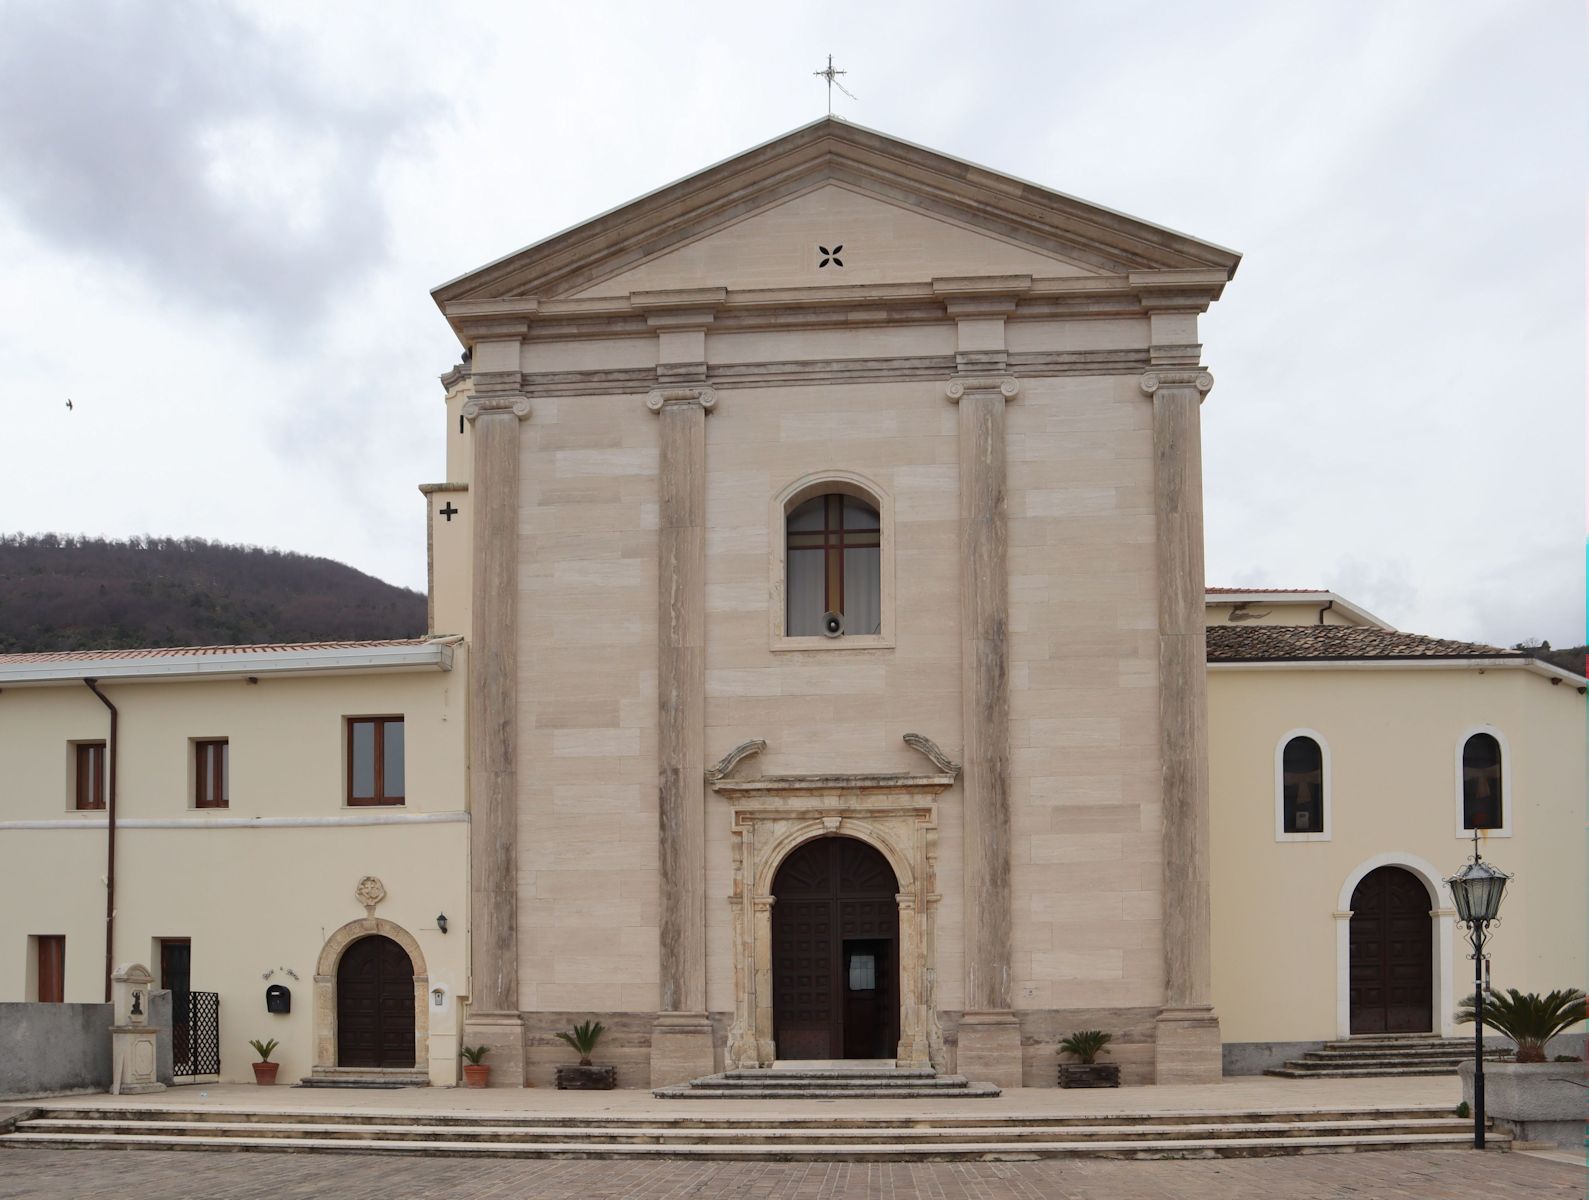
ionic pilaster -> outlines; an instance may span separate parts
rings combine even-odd
[[[1005,406],[1020,388],[1012,376],[960,376],[948,382],[947,395],[959,408],[961,615],[962,636],[966,922],[965,938],[966,1008],[1003,1012],[1010,1009],[1011,919],[1010,874],[1007,511]]]
[[[652,1085],[657,1086],[711,1073],[713,1066],[712,1036],[706,1010],[706,960],[704,788],[705,418],[716,402],[716,394],[708,387],[676,387],[653,390],[645,403],[659,417],[658,649],[659,910],[660,1008],[652,1039]]]
[[[523,1081],[522,1037],[519,1031],[517,915],[517,675],[518,521],[520,425],[530,414],[530,402],[516,391],[517,371],[489,374],[484,394],[478,389],[461,411],[473,425],[473,496],[471,655],[469,678],[470,835],[471,845],[471,991],[466,1036],[498,1048],[499,1084],[517,1086]]]
[[[1201,472],[1200,403],[1214,383],[1211,374],[1197,366],[1153,368],[1140,378],[1141,390],[1153,401],[1154,481],[1157,534],[1159,713],[1163,816],[1163,936],[1166,995],[1157,1037],[1156,1076],[1159,1083],[1199,1081],[1219,1077],[1219,1032],[1212,1006],[1210,931],[1209,842],[1203,504]]]

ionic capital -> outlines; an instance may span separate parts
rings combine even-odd
[[[704,386],[690,387],[662,388],[651,391],[646,399],[646,406],[652,413],[659,413],[666,407],[677,407],[698,406],[705,412],[710,413],[717,405],[717,394],[714,388]]]
[[[965,395],[998,394],[1007,400],[1017,395],[1020,386],[1018,380],[1012,376],[1003,375],[999,376],[969,376],[952,378],[947,385],[946,394],[951,402],[958,403]]]
[[[481,415],[510,414],[522,421],[530,417],[532,411],[530,401],[522,396],[504,396],[473,397],[462,406],[461,415],[472,424]]]
[[[1140,390],[1145,394],[1151,396],[1161,388],[1182,387],[1192,387],[1205,396],[1214,386],[1214,378],[1208,371],[1198,368],[1181,370],[1173,369],[1159,369],[1146,372],[1139,379]]]

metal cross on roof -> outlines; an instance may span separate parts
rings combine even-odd
[[[834,86],[838,87],[840,92],[852,99],[857,98],[838,82],[837,77],[846,74],[847,71],[836,69],[833,64],[833,56],[829,54],[826,68],[813,73],[814,75],[825,79],[828,86],[828,115],[832,116],[832,93]]]

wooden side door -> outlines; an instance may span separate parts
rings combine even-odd
[[[179,1066],[189,1063],[191,1055],[191,938],[165,938],[160,940],[160,987],[171,992],[172,1012],[172,1047],[174,1063]]]
[[[1350,1021],[1352,1034],[1425,1033],[1433,1029],[1432,932],[1429,894],[1420,880],[1403,868],[1386,866],[1369,873],[1353,892],[1349,942]]]
[[[65,935],[40,935],[35,938],[36,952],[37,1000],[42,1003],[64,1003],[64,971]]]
[[[374,1068],[415,1067],[414,975],[411,961],[402,947],[390,939],[376,934],[354,943],[343,955],[337,975],[337,1020],[338,1066]]]

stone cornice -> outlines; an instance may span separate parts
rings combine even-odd
[[[948,773],[930,774],[891,773],[887,774],[814,774],[767,776],[744,780],[723,779],[711,781],[712,788],[724,797],[773,799],[836,795],[841,794],[938,795],[953,785],[956,777]]]

